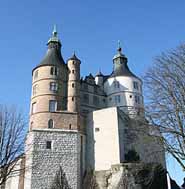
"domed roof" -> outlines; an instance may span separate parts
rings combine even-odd
[[[117,50],[117,54],[113,57],[113,62],[114,64],[113,71],[110,75],[109,77],[123,76],[127,76],[134,77],[138,79],[139,79],[136,75],[131,72],[127,64],[128,60],[126,56],[123,54],[122,53],[122,48],[119,46]]]
[[[127,65],[123,66],[121,66],[113,71],[110,76],[110,77],[123,76],[129,76],[139,78],[137,76],[130,71]]]

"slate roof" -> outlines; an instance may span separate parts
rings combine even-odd
[[[58,66],[65,65],[64,59],[63,58],[61,54],[61,43],[57,35],[56,29],[55,31],[54,29],[52,37],[49,40],[47,44],[48,45],[48,49],[44,57],[40,63],[40,64],[37,65],[33,70],[33,71],[37,68],[43,66],[49,65],[52,66],[52,65],[54,66]]]

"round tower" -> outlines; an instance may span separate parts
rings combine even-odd
[[[34,68],[32,72],[32,94],[31,99],[30,122],[30,129],[40,128],[38,129],[47,128],[60,127],[58,121],[56,120],[59,115],[59,111],[66,110],[67,85],[67,67],[62,57],[61,52],[61,43],[57,35],[56,27],[54,29],[52,35],[47,44],[48,48],[47,52],[41,63]],[[57,114],[58,111],[58,116]]]
[[[127,63],[128,61],[127,57],[122,53],[122,50],[119,43],[119,45],[117,50],[117,54],[113,57],[113,71],[108,78],[104,84],[104,89],[107,95],[108,100],[107,98],[108,106],[110,107],[115,106],[119,107],[127,113],[132,114],[141,114],[143,111],[144,105],[143,105],[142,84],[142,80],[132,73],[129,68]]]
[[[80,108],[80,65],[81,61],[76,57],[75,52],[72,57],[70,59],[69,58],[67,63],[68,69],[68,87],[67,110],[70,112],[79,112]]]

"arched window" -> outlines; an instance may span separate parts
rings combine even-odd
[[[75,83],[72,83],[72,87],[73,89],[75,85],[73,84]]]
[[[51,118],[48,122],[48,128],[52,129],[53,127],[54,129],[54,123],[52,119]]]
[[[72,126],[73,125],[69,124],[69,128],[71,131]]]

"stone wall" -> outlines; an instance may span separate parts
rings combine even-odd
[[[87,176],[84,182],[84,189],[137,189],[167,189],[166,176],[166,171],[160,165],[152,163],[153,164],[135,163],[121,163],[123,164],[112,165],[112,167],[108,170],[91,172],[91,176],[87,174]]]
[[[62,181],[64,185],[70,189],[80,189],[80,171],[81,165],[80,167],[81,149],[81,140],[82,135],[80,133],[73,131],[47,130],[49,131],[42,130],[33,131],[28,135],[30,135],[29,139],[32,138],[32,142],[31,153],[29,153],[31,160],[32,167],[30,171],[29,169],[30,174],[28,173],[25,174],[25,189],[52,189],[56,188],[56,184],[61,184],[58,178],[62,176]],[[47,140],[52,142],[51,149],[46,149],[46,144]],[[27,163],[26,161],[26,166],[28,166]]]

